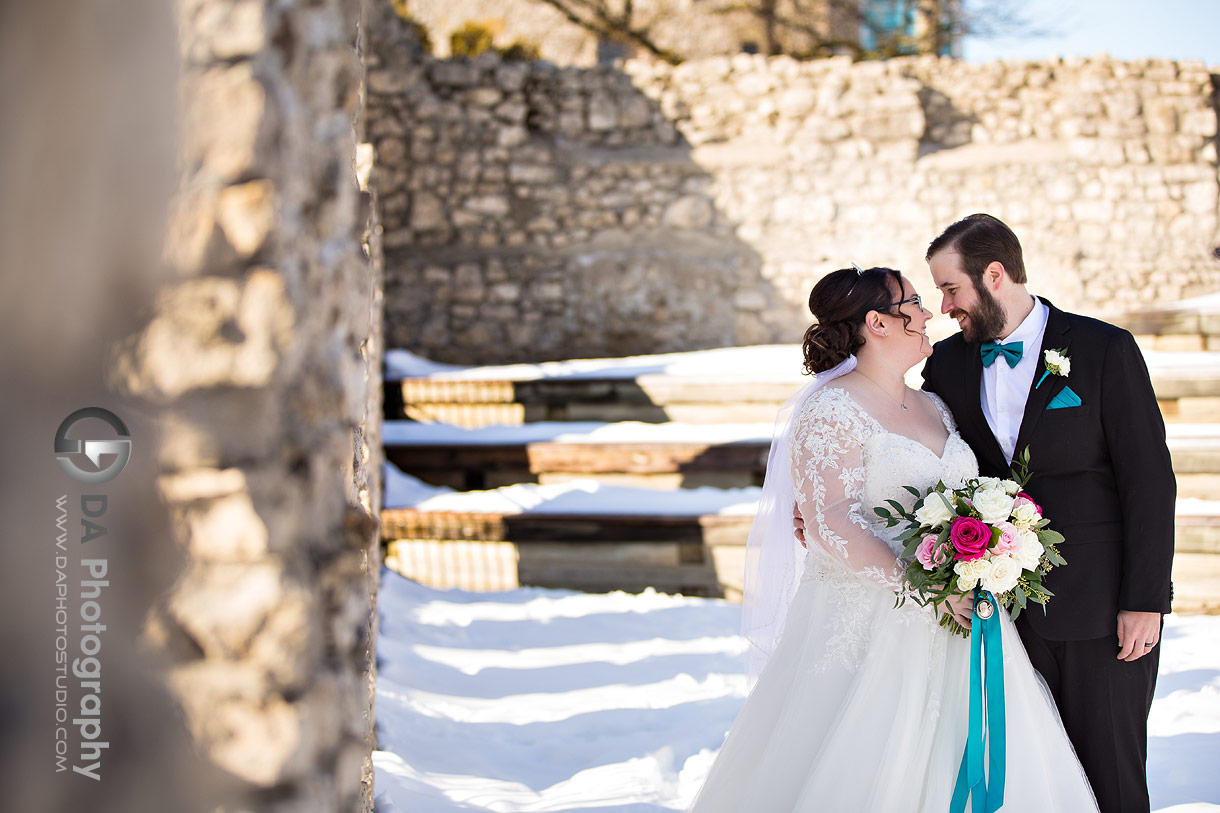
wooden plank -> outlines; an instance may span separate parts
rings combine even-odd
[[[688,443],[578,443],[543,442],[516,444],[490,444],[465,446],[433,445],[385,445],[386,458],[403,471],[411,474],[430,471],[521,469],[531,472],[628,473],[668,473],[698,470],[719,470],[765,472],[769,441],[748,441],[722,444]]]
[[[612,544],[625,541],[666,543],[683,542],[714,544],[743,544],[753,520],[753,516],[730,516],[710,515],[698,516],[553,514],[515,515],[445,512],[419,512],[408,509],[384,509],[382,513],[382,539],[434,539],[504,541],[525,544],[540,542],[592,542]]]

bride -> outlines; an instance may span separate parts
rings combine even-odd
[[[906,387],[903,374],[933,352],[924,328],[931,316],[908,280],[889,268],[838,270],[817,283],[809,298],[815,321],[804,340],[806,369],[817,377],[781,411],[759,512],[749,543],[743,626],[751,644],[751,680],[756,682],[691,809],[697,813],[716,811],[855,813],[947,813],[968,733],[970,642],[939,626],[936,612],[909,601],[896,609],[895,598],[903,583],[902,547],[870,509],[895,498],[909,510],[915,500],[902,485],[926,489],[941,480],[954,487],[979,474],[976,458],[956,430],[952,416],[938,396]],[[1008,615],[1001,613],[1007,722],[1004,811],[1080,813],[1098,808],[1044,683],[1032,668]],[[808,553],[792,538],[793,501],[807,528]],[[965,626],[971,621],[970,601],[964,597],[947,608]]]

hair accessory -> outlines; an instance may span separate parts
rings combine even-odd
[[[852,261],[851,266],[852,268],[856,270],[857,276],[861,276],[864,272],[864,271],[859,265]]]

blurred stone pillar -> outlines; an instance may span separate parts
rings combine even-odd
[[[185,0],[180,7],[182,137],[180,186],[171,211],[166,255],[177,279],[162,291],[148,326],[129,343],[118,367],[121,387],[165,409],[159,484],[188,560],[181,578],[154,616],[149,635],[176,660],[170,678],[196,742],[214,764],[250,786],[245,804],[261,810],[354,810],[371,806],[371,673],[377,558],[378,444],[379,326],[376,278],[360,246],[368,207],[356,185],[354,124],[360,108],[361,71],[356,48],[358,0],[292,4],[262,0]]]
[[[4,3],[0,24],[4,126],[0,143],[1,258],[6,440],[3,499],[7,543],[2,627],[11,657],[0,681],[4,810],[172,810],[345,811],[371,808],[372,684],[380,458],[380,277],[361,247],[370,206],[356,185],[354,158],[362,75],[357,52],[359,1],[183,0],[177,10],[143,0],[81,5],[53,1],[37,4]],[[101,721],[110,741],[102,753],[100,781],[53,769],[54,621],[56,501],[68,495],[72,601],[86,551],[107,553]],[[64,477],[51,450],[58,424],[75,409],[102,406],[127,421],[133,446],[131,463],[108,484],[107,536],[81,543],[82,486]]]

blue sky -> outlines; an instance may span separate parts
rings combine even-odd
[[[1055,56],[1092,56],[1103,52],[1118,58],[1166,57],[1179,60],[1200,58],[1213,68],[1220,68],[1220,0],[1007,0],[1012,7],[1018,9],[1036,26],[1054,30],[1049,36],[997,39],[967,38],[963,44],[963,56],[967,61],[978,62],[999,59],[1042,59]]]

